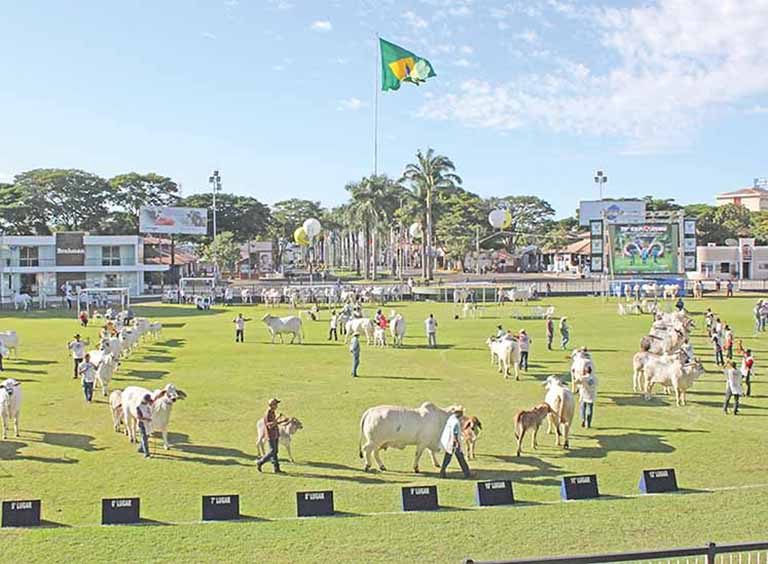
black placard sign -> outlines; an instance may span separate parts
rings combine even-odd
[[[335,515],[334,507],[333,492],[329,490],[325,491],[301,492],[296,492],[297,508],[297,515],[300,517],[326,516]]]
[[[475,498],[477,505],[482,506],[493,506],[514,504],[514,498],[512,484],[511,480],[495,480],[493,481],[484,481],[476,483]]]
[[[561,487],[561,498],[564,500],[574,500],[595,498],[599,497],[598,484],[596,475],[580,475],[578,476],[566,476],[562,478]]]
[[[41,500],[16,500],[14,501],[2,501],[2,527],[29,527],[40,526],[41,522]]]
[[[102,525],[125,524],[140,523],[140,498],[106,498],[102,500]]]
[[[202,517],[203,521],[235,520],[240,518],[239,503],[239,495],[212,495],[202,497]]]
[[[402,487],[401,492],[402,507],[403,511],[424,511],[437,510],[439,507],[437,490],[437,486],[415,486],[411,487]]]
[[[639,485],[639,490],[643,493],[664,493],[677,491],[679,490],[674,469],[665,469],[643,470]]]

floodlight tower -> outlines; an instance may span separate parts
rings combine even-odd
[[[594,182],[598,185],[600,194],[600,200],[604,199],[603,198],[603,188],[604,184],[608,182],[608,178],[602,170],[598,170],[594,177]]]
[[[213,238],[215,238],[217,231],[217,209],[216,198],[217,192],[220,192],[222,188],[221,178],[218,170],[214,170],[212,176],[209,177],[209,184],[211,185],[213,194],[212,202],[213,212]]]

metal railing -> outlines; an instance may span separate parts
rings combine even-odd
[[[684,563],[693,564],[768,564],[768,542],[747,543],[720,545],[711,542],[706,546],[662,550],[574,556],[547,558],[523,559],[488,561],[481,561],[468,558],[464,560],[464,564],[580,564],[634,562],[666,562],[670,564]]]

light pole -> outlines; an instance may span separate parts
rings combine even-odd
[[[598,185],[600,194],[600,200],[604,199],[603,198],[603,188],[604,184],[608,182],[608,178],[602,170],[598,170],[594,178],[594,182]]]
[[[221,178],[218,170],[214,170],[212,176],[209,177],[209,184],[211,185],[213,194],[212,202],[213,212],[213,238],[215,238],[217,231],[217,209],[216,198],[217,192],[220,192],[222,187]]]

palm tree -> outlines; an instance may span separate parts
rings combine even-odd
[[[451,191],[462,184],[462,179],[454,173],[455,167],[452,161],[447,157],[435,154],[434,149],[430,148],[424,154],[420,149],[416,155],[416,162],[408,164],[405,168],[400,183],[407,182],[418,204],[420,214],[423,219],[424,233],[422,240],[422,276],[426,279],[433,279],[432,243],[433,239],[433,208],[434,198],[442,191]]]
[[[376,276],[378,262],[376,256],[377,245],[376,236],[380,228],[390,217],[389,209],[392,207],[391,196],[392,181],[385,176],[375,176],[368,178],[363,178],[360,182],[347,185],[346,189],[350,193],[352,200],[349,205],[350,219],[363,230],[364,240],[364,279],[371,279],[371,266],[373,266],[373,280]]]

